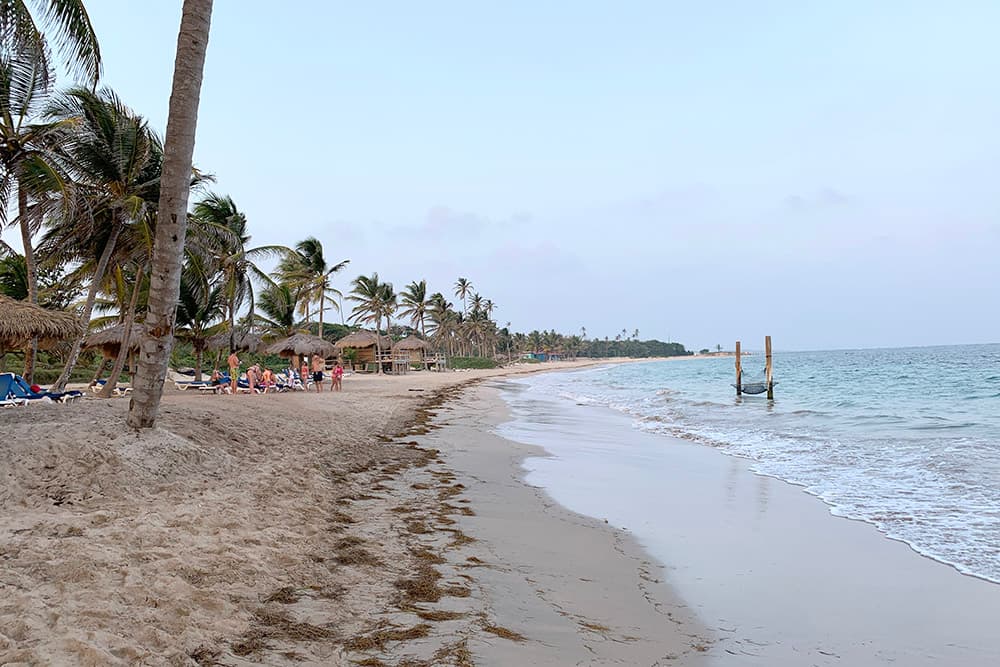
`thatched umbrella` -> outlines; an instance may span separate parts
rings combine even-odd
[[[39,344],[45,346],[61,340],[71,339],[79,335],[84,327],[77,317],[70,313],[59,311],[51,311],[26,301],[21,301],[0,295],[0,351],[4,348],[15,348],[23,345],[35,337],[39,338]]]
[[[273,343],[265,348],[265,352],[269,354],[276,354],[284,358],[290,358],[302,355],[320,355],[324,357],[333,356],[336,352],[334,345],[322,338],[308,334],[299,333]]]
[[[247,351],[255,353],[260,352],[265,346],[262,337],[256,334],[246,332],[236,334],[234,339],[236,350]],[[222,332],[209,338],[204,349],[213,350],[229,350],[230,342],[230,336],[229,332]]]
[[[102,359],[90,383],[95,383],[104,372],[109,362],[118,358],[126,330],[125,324],[121,323],[88,335],[84,340],[82,350],[99,349],[102,355]],[[145,329],[142,324],[134,323],[129,336],[129,346],[128,353],[131,355],[139,349],[139,345]],[[130,362],[129,367],[134,370],[135,364]],[[113,369],[112,375],[116,374]]]
[[[125,324],[117,324],[117,325],[98,331],[87,336],[84,340],[83,349],[100,349],[105,359],[115,359],[119,353],[125,333]],[[140,324],[134,324],[129,337],[129,344],[130,350],[138,349],[140,340],[144,332],[144,327]]]

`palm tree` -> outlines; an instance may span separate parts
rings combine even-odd
[[[353,288],[348,298],[358,304],[352,311],[351,318],[356,322],[374,323],[376,338],[376,354],[381,355],[381,320],[385,316],[387,325],[397,307],[397,298],[391,283],[381,283],[376,272],[369,276],[360,275],[352,282]],[[381,363],[376,363],[377,372],[381,372]]]
[[[338,302],[330,298],[343,296],[339,291],[330,287],[330,276],[346,267],[350,260],[344,260],[334,265],[328,265],[324,256],[322,244],[313,237],[309,237],[297,244],[294,252],[288,253],[279,266],[278,273],[282,281],[294,287],[301,292],[304,301],[303,305],[307,323],[310,303],[315,300],[319,302],[319,336],[323,338],[324,332],[323,320],[328,298],[335,309],[339,309]]]
[[[107,89],[97,92],[79,88],[69,91],[51,105],[48,112],[51,117],[68,120],[71,124],[58,158],[75,180],[78,196],[86,203],[51,217],[52,226],[42,244],[48,244],[50,254],[57,252],[78,257],[87,265],[91,280],[81,316],[84,321],[89,321],[98,291],[123,232],[152,213],[152,203],[158,195],[162,163],[162,147],[158,138],[148,127],[146,121],[124,105],[114,93]],[[66,364],[54,387],[57,391],[63,388],[78,359],[84,336],[80,336],[74,344]]]
[[[66,183],[45,155],[62,123],[38,123],[34,117],[44,104],[54,82],[54,69],[49,57],[49,42],[44,31],[52,35],[67,67],[72,71],[83,74],[92,85],[96,85],[101,69],[101,59],[99,45],[82,0],[39,0],[34,6],[40,19],[39,24],[24,0],[7,0],[0,3],[0,110],[0,223],[5,223],[9,195],[16,186],[18,201],[18,218],[26,266],[27,300],[37,304],[37,276],[32,239],[40,217],[28,218],[29,196],[47,188],[60,188]],[[32,381],[36,341],[32,341],[26,352],[24,374],[27,380]]]
[[[471,300],[471,310],[473,313],[482,312],[485,300],[479,293],[473,293]]]
[[[431,323],[431,334],[437,347],[443,352],[446,347],[448,355],[454,355],[454,337],[457,333],[461,316],[453,310],[452,304],[439,292],[431,295],[428,301],[428,317]]]
[[[173,332],[187,224],[187,209],[200,95],[212,10],[213,0],[184,0],[180,27],[167,126],[167,134],[152,268],[149,313],[147,317],[147,333],[141,344],[139,371],[134,383],[134,390],[127,423],[133,428],[151,428],[155,422],[173,342]]]
[[[463,314],[468,314],[467,300],[467,295],[470,294],[473,287],[472,283],[468,279],[460,277],[454,285],[456,297],[462,299],[463,303]]]
[[[531,352],[537,353],[542,351],[543,341],[543,335],[537,330],[533,330],[528,336],[527,340],[531,347]]]
[[[203,228],[198,244],[206,257],[203,261],[209,272],[218,272],[221,276],[226,303],[230,337],[230,351],[235,350],[236,314],[243,305],[248,305],[250,322],[254,320],[254,279],[267,286],[273,283],[272,279],[257,265],[256,261],[277,255],[291,253],[285,246],[271,245],[248,247],[251,240],[246,216],[241,212],[231,197],[210,193],[194,204],[191,216],[193,223]]]
[[[288,285],[280,283],[272,283],[264,288],[258,295],[256,305],[256,323],[260,324],[266,333],[282,338],[290,336],[297,332],[299,328],[295,326],[296,299],[292,290]]]
[[[427,289],[426,280],[411,282],[400,295],[403,307],[399,314],[403,317],[409,317],[413,326],[419,329],[424,338],[426,338],[426,321],[431,304],[427,296]]]
[[[196,355],[195,374],[195,381],[202,381],[203,354],[210,337],[219,332],[226,313],[225,293],[221,282],[210,283],[201,272],[190,268],[182,272],[176,316],[177,330],[176,334],[178,338],[190,342]]]
[[[66,122],[61,120],[47,122],[38,120],[37,116],[47,102],[51,89],[51,78],[44,65],[44,60],[32,51],[5,52],[6,57],[0,58],[0,225],[7,224],[8,201],[11,193],[17,191],[17,218],[9,224],[17,224],[20,231],[26,269],[27,301],[38,303],[36,261],[32,238],[37,231],[47,203],[51,201],[46,195],[51,191],[59,191],[62,196],[58,199],[65,203],[71,201],[67,195],[67,179],[53,159],[53,153],[65,133]],[[32,377],[36,342],[32,341],[25,356],[24,377],[30,381]]]
[[[32,3],[41,19],[40,26],[24,0],[6,0],[0,3],[0,48],[6,53],[25,50],[33,51],[37,55],[40,67],[51,75],[52,68],[47,55],[50,50],[45,31],[52,35],[64,62],[71,70],[84,75],[91,84],[96,84],[101,72],[101,55],[97,38],[82,0],[38,0]],[[47,86],[50,80],[44,80]]]

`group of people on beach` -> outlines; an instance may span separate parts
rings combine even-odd
[[[279,378],[270,368],[261,368],[260,364],[254,364],[246,369],[246,380],[250,393],[265,393],[278,388]],[[301,367],[297,371],[302,388],[305,388],[310,377],[317,392],[322,392],[326,363],[324,358],[319,355],[313,355],[310,363],[307,357],[303,355]],[[227,379],[217,368],[213,372],[210,382],[214,387],[229,382],[228,393],[236,395],[239,385],[241,361],[234,350],[227,359],[229,374]],[[331,372],[330,391],[342,391],[343,364],[338,360]],[[288,380],[295,380],[296,369],[289,367],[288,372]]]
[[[322,392],[326,362],[324,358],[319,355],[312,355],[311,364],[304,355],[300,369],[300,376],[304,383],[311,367],[311,373],[313,384],[317,392]],[[331,372],[331,380],[330,391],[341,391],[342,387],[342,381],[344,370],[339,358]]]

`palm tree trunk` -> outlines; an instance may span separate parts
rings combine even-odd
[[[194,348],[196,359],[195,376],[194,378],[195,382],[200,382],[202,379],[203,351],[200,342],[196,341],[193,346]]]
[[[132,330],[135,320],[135,314],[142,283],[146,270],[146,265],[137,273],[124,322],[124,329],[121,346],[110,375],[99,395],[100,398],[111,398],[117,386],[117,383],[126,360],[131,352],[132,342],[131,338]]]
[[[178,39],[164,151],[161,187],[153,252],[149,305],[146,332],[140,344],[140,358],[127,422],[133,428],[150,428],[154,425],[162,395],[166,372],[174,340],[173,336],[187,223],[187,213],[193,155],[206,50],[209,37],[213,0],[184,0]]]
[[[235,352],[235,304],[233,300],[231,300],[228,307],[229,340],[229,353]]]
[[[37,272],[28,217],[28,196],[27,191],[23,184],[23,180],[19,175],[18,180],[18,216],[25,261],[28,301],[33,304],[38,304],[37,283]],[[37,338],[33,338],[27,345],[25,349],[23,376],[29,384],[33,382],[33,374],[37,349]]]
[[[375,332],[376,340],[376,373],[377,375],[381,373],[381,359],[380,332],[379,334],[380,328],[381,319],[379,316],[376,321],[376,328]]]
[[[62,372],[53,387],[52,391],[62,391],[66,384],[79,358],[84,340],[87,334],[86,326],[90,321],[100,283],[101,283],[122,230],[122,225],[116,212],[112,231],[103,249],[89,287],[87,297],[81,318],[85,325],[84,330],[75,342]]]
[[[325,296],[321,294],[320,299],[320,303],[318,321],[318,336],[323,339],[324,331],[323,315]]]
[[[107,366],[108,359],[102,355],[102,357],[94,376],[90,383],[91,386],[97,383],[104,371]]]

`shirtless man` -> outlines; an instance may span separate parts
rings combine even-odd
[[[312,356],[312,378],[317,392],[322,392],[323,372],[325,368],[325,359],[317,354]]]
[[[237,392],[237,386],[239,374],[240,361],[235,351],[230,353],[227,361],[229,368],[231,387],[231,392],[234,396]]]

